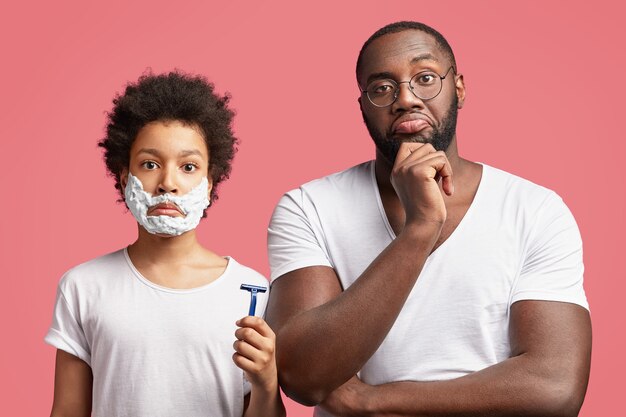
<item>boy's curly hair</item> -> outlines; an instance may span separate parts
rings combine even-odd
[[[120,193],[120,202],[124,201],[124,192],[120,180],[121,172],[129,167],[131,147],[139,131],[148,123],[158,121],[178,121],[190,126],[199,128],[209,151],[209,173],[213,182],[211,201],[217,200],[217,185],[229,177],[232,162],[238,142],[232,131],[232,120],[235,112],[227,107],[231,96],[227,93],[220,97],[214,90],[214,85],[201,76],[185,74],[177,71],[156,75],[149,73],[140,77],[136,83],[129,83],[122,95],[117,95],[113,100],[113,109],[109,114],[105,137],[98,142],[98,146],[104,148],[104,158],[108,172],[115,180],[115,187]]]

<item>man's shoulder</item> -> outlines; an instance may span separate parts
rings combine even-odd
[[[299,188],[291,190],[287,194],[295,194],[314,195],[322,193],[324,195],[335,192],[340,193],[345,193],[354,191],[370,183],[373,177],[372,176],[373,161],[367,161],[338,172],[318,178],[303,184]]]
[[[533,203],[540,204],[548,199],[561,199],[553,190],[517,175],[489,165],[483,164],[484,170],[483,174],[488,184],[488,189],[496,198],[515,199],[524,204],[531,204]]]

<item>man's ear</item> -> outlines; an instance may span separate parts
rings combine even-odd
[[[455,86],[458,103],[457,108],[459,109],[463,108],[464,103],[466,95],[466,91],[464,81],[463,75],[461,74],[457,74],[455,78]]]

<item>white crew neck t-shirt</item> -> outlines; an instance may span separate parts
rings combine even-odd
[[[52,325],[45,338],[46,342],[83,360],[93,369],[93,417],[162,417],[181,416],[190,417],[225,416],[242,417],[244,396],[251,390],[242,372],[232,361],[234,336],[237,320],[247,315],[251,295],[239,289],[242,283],[268,287],[268,282],[262,275],[230,258],[223,274],[211,283],[192,289],[171,289],[154,284],[138,272],[124,249],[79,265],[66,273],[59,284]],[[268,296],[268,292],[258,295],[256,315],[264,315]]]
[[[562,200],[552,191],[500,170],[483,164],[483,175],[475,197],[465,216],[449,238],[429,256],[395,323],[378,349],[363,367],[359,375],[366,383],[376,385],[396,381],[432,381],[460,377],[507,359],[511,353],[508,330],[510,307],[516,301],[529,299],[568,302],[588,308],[583,286],[582,243],[576,223]],[[309,266],[323,265],[334,268],[344,289],[349,287],[395,237],[384,210],[375,179],[374,162],[370,161],[341,172],[308,183],[284,195],[275,209],[268,231],[268,244],[272,281],[293,270]]]

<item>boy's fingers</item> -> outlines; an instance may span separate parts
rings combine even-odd
[[[262,355],[262,351],[258,349],[254,346],[245,341],[237,340],[233,343],[233,347],[236,352],[254,362]]]
[[[252,372],[256,369],[256,366],[254,362],[246,357],[242,355],[237,352],[235,352],[232,356],[232,358],[235,364],[241,369],[245,371]]]
[[[235,337],[239,340],[244,341],[255,347],[257,349],[262,350],[268,352],[274,352],[274,340],[270,338],[265,337],[258,333],[255,329],[248,327],[243,327],[236,330]]]
[[[275,334],[266,322],[262,318],[255,316],[246,316],[236,322],[237,326],[242,327],[247,327],[251,328],[255,330],[260,334],[265,337],[271,338],[273,341],[275,338]]]
[[[252,346],[243,341],[236,341],[234,344],[235,354],[233,355],[233,359],[238,358],[241,364],[246,366],[245,370],[252,372],[257,372],[268,367],[274,360],[272,354],[258,350]],[[246,358],[246,361],[242,360]]]

